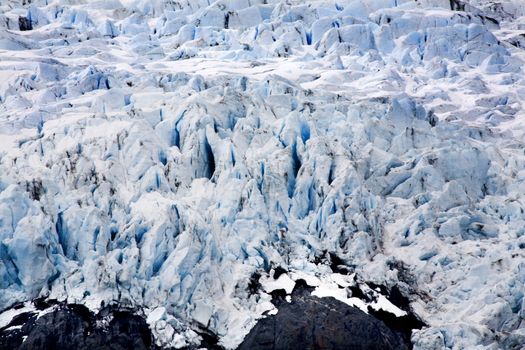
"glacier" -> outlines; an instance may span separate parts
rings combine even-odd
[[[179,348],[200,344],[199,328],[216,333],[222,347],[234,350],[262,316],[276,312],[270,292],[281,287],[290,295],[298,278],[314,282],[318,296],[339,296],[350,284],[338,284],[330,265],[335,256],[361,281],[399,288],[410,300],[410,307],[427,326],[411,334],[414,349],[519,349],[525,342],[525,72],[525,4],[520,0],[337,0],[109,0],[11,0],[0,3],[0,310],[41,297],[82,304],[95,311],[113,303],[138,309],[147,319],[159,346]],[[251,293],[250,278],[258,275],[264,288]],[[272,277],[279,266],[288,272],[274,281]],[[387,309],[402,313],[386,300]]]

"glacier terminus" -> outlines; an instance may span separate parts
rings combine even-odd
[[[44,349],[57,339],[80,349],[96,349],[112,339],[123,348],[176,349],[344,349],[344,344],[353,349],[525,349],[525,0],[0,0],[0,349]],[[55,337],[52,324],[71,328],[68,334]]]

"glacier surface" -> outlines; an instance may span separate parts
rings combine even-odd
[[[11,0],[0,3],[0,310],[42,296],[86,305],[94,311],[114,302],[139,309],[146,316],[159,345],[178,348],[199,343],[198,327],[207,328],[219,337],[222,346],[233,350],[264,313],[275,312],[270,293],[275,288],[293,289],[294,279],[287,274],[272,282],[277,266],[317,285],[317,296],[342,295],[329,264],[331,256],[339,257],[360,280],[399,288],[428,327],[412,332],[414,349],[519,349],[525,342],[525,72],[525,4],[520,0],[346,0],[231,0],[100,0]],[[264,289],[251,294],[249,283],[259,273]],[[380,298],[385,308],[402,315],[402,311]]]

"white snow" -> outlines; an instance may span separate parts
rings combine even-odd
[[[0,328],[3,328],[7,326],[11,322],[14,317],[20,314],[27,312],[34,312],[35,310],[34,306],[32,304],[28,303],[24,303],[24,306],[18,309],[13,308],[0,313]]]
[[[371,307],[376,310],[383,310],[391,313],[398,317],[399,317],[403,316],[407,314],[407,312],[400,309],[390,302],[385,296],[381,295],[379,295],[377,301],[371,304]]]
[[[332,297],[350,306],[358,308],[363,312],[368,313],[367,304],[362,300],[358,298],[352,297],[348,297],[347,291],[343,289],[340,289],[336,286],[332,284],[322,284],[315,289],[311,294],[318,297]]]
[[[264,277],[261,279],[261,283],[265,291],[269,293],[277,289],[284,289],[288,295],[293,291],[295,286],[295,282],[286,274],[282,274],[281,276],[274,281],[273,277],[265,278]]]

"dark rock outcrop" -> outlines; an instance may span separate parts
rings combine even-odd
[[[107,349],[117,350],[132,349],[156,349],[152,341],[152,335],[145,320],[129,311],[120,310],[111,308],[106,308],[96,315],[91,312],[85,307],[81,305],[56,303],[55,309],[39,317],[37,313],[29,312],[18,315],[7,326],[0,330],[0,350],[37,350],[60,349],[90,350]],[[49,302],[44,302],[41,308],[46,309],[50,306]],[[34,302],[38,309],[39,304]]]
[[[278,314],[261,319],[246,337],[237,350],[321,349],[326,350],[398,350],[411,349],[410,334],[413,329],[425,326],[416,316],[410,313],[409,302],[396,288],[389,290],[383,286],[373,285],[373,287],[387,294],[391,300],[407,311],[408,315],[398,318],[388,312],[369,309],[369,314],[341,302],[333,298],[319,298],[311,295],[313,288],[308,286],[303,280],[298,280],[288,303],[285,290],[272,291],[272,301],[278,308]],[[43,350],[54,349],[95,350],[103,349],[122,350],[129,349],[148,350],[159,349],[154,343],[150,329],[143,318],[128,310],[112,306],[104,308],[97,314],[92,313],[84,305],[60,303],[52,300],[37,299],[32,302],[37,311],[22,313],[14,317],[8,325],[0,329],[0,350]],[[199,348],[214,349],[221,349],[218,336],[205,329],[195,330],[203,338]],[[352,291],[352,295],[367,301],[369,297],[356,286]],[[24,304],[16,304],[12,309],[20,309]],[[186,349],[197,349],[191,346]]]
[[[383,322],[377,318],[345,304],[333,298],[319,298],[312,296],[309,288],[303,286],[295,290],[290,303],[283,300],[274,300],[278,305],[278,313],[260,320],[240,345],[238,350],[261,349],[299,349],[303,350],[312,349],[379,350],[393,349],[397,350],[410,349],[411,344],[401,332],[390,328]]]

